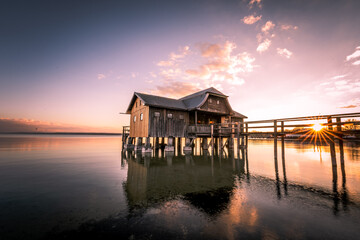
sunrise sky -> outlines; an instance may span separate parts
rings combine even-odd
[[[118,114],[125,111],[134,91],[160,95],[177,98],[192,92],[213,86],[228,96],[233,109],[248,116],[250,120],[334,113],[360,112],[360,0],[333,1],[323,0],[248,0],[228,1],[224,0],[182,1],[134,1],[55,1],[2,1],[0,7],[0,130],[13,129],[25,124],[41,131],[89,131],[120,132],[122,125],[129,125],[129,116]]]

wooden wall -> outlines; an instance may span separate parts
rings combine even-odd
[[[130,127],[130,137],[146,137],[148,136],[149,116],[149,106],[147,106],[143,105],[143,104],[139,98],[137,98],[131,110]],[[140,119],[141,112],[143,115],[143,120]],[[136,122],[134,122],[134,116],[136,116]]]
[[[230,113],[230,109],[228,107],[227,103],[227,99],[211,95],[210,94],[206,102],[199,108],[205,111],[214,112],[224,114],[228,114]]]
[[[171,136],[176,137],[185,137],[186,129],[189,123],[189,113],[185,111],[173,110],[157,108],[150,107],[149,114],[149,136],[154,137],[167,137]],[[168,114],[172,114],[172,118],[168,118]],[[184,119],[181,119],[181,115],[182,117]]]

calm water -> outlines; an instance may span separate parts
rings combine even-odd
[[[195,155],[186,155],[159,153],[147,155],[129,153],[121,154],[121,137],[95,136],[60,136],[0,135],[0,239],[68,239],[82,237],[101,239],[105,238],[128,239],[333,239],[360,239],[360,144],[344,142],[343,163],[341,165],[340,148],[336,151],[337,168],[333,170],[328,146],[317,146],[286,141],[284,155],[279,141],[276,159],[272,140],[249,140],[248,151],[238,151],[212,156],[197,150]]]

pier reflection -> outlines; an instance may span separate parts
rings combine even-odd
[[[332,142],[332,144],[329,144],[330,148],[331,165],[332,173],[332,193],[319,189],[315,191],[325,196],[331,196],[333,200],[333,214],[337,215],[340,210],[339,208],[341,202],[342,209],[347,212],[349,202],[348,193],[347,194],[346,183],[345,161],[344,154],[344,144],[342,139],[338,140],[339,147],[340,163],[342,178],[341,190],[339,192],[338,185],[338,171],[335,146],[336,148],[335,142]],[[285,148],[285,142],[282,136],[281,143],[281,152],[283,175],[283,186],[285,195],[288,195],[288,182],[286,174]],[[277,151],[277,144],[274,144],[274,158],[275,180],[277,192],[277,195],[280,200],[281,197],[281,192],[280,183],[281,181],[279,175]],[[320,161],[322,161],[321,154],[321,146],[318,146],[320,153]],[[311,188],[309,190],[313,192],[314,188]],[[304,184],[303,189],[307,189]],[[298,185],[297,183],[292,185]]]

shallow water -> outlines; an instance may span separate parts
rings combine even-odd
[[[285,140],[283,153],[280,140],[275,158],[273,140],[250,140],[248,150],[229,152],[213,156],[198,149],[194,155],[169,154],[160,152],[147,155],[121,152],[121,137],[115,136],[0,135],[0,239],[57,239],[81,237],[93,238],[156,239],[343,239],[360,239],[358,228],[360,220],[360,144],[345,142],[343,151],[337,146],[336,156],[337,166],[333,170],[329,147]]]

